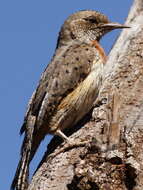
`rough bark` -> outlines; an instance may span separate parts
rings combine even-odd
[[[48,147],[48,149],[37,171],[34,175],[28,190],[96,190],[100,189],[105,190],[142,190],[143,188],[143,0],[135,0],[133,4],[126,22],[126,24],[132,27],[129,29],[123,30],[116,43],[110,53],[109,58],[105,67],[103,75],[103,84],[98,99],[95,103],[92,113],[85,117],[85,120],[78,125],[83,127],[71,135],[71,137],[75,142],[83,142],[88,140],[90,142],[84,145],[84,143],[79,146],[74,146],[70,148],[66,148],[66,144],[58,146],[55,150],[56,144],[58,144],[60,139],[54,138]]]

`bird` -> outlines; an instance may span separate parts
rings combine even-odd
[[[99,43],[100,39],[107,33],[115,29],[122,28],[127,28],[129,27],[122,24],[112,22],[103,14],[97,11],[91,10],[82,10],[77,12],[76,12],[69,16],[62,26],[58,38],[54,56],[42,74],[37,87],[32,96],[29,102],[26,114],[25,115],[23,124],[20,131],[20,135],[24,133],[24,138],[21,150],[20,160],[11,186],[11,190],[24,190],[28,188],[29,165],[35,154],[41,142],[47,134],[57,135],[63,138],[65,142],[70,142],[70,137],[67,137],[62,130],[72,127],[86,115],[91,109],[96,98],[97,98],[102,82],[102,75],[107,56]]]

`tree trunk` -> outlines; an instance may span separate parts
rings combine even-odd
[[[143,190],[143,0],[135,0],[128,17],[126,24],[132,28],[123,30],[116,43],[110,53],[109,58],[104,69],[103,78],[103,84],[91,114],[85,117],[83,121],[78,124],[78,126],[83,126],[70,137],[76,142],[82,142],[79,146],[68,147],[65,143],[56,148],[57,144],[59,144],[59,139],[55,137],[50,144],[46,153],[37,171],[34,175],[28,190],[112,190]],[[88,141],[90,141],[84,145],[84,141]]]

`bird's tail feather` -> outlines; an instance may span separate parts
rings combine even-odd
[[[33,138],[34,127],[36,118],[35,116],[29,116],[29,117],[27,121],[26,126],[25,136],[21,151],[21,158],[18,165],[15,176],[14,178],[11,186],[11,190],[17,189],[15,190],[23,190],[27,189],[28,184],[29,168],[29,164],[31,160],[31,154]]]

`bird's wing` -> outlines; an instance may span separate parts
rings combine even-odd
[[[53,59],[46,69],[45,70],[41,77],[41,79],[37,88],[30,101],[28,111],[27,113],[24,124],[29,116],[29,115],[33,115],[36,116],[37,122],[37,126],[43,125],[44,119],[47,123],[52,116],[56,109],[56,108],[64,97],[65,97],[78,86],[78,84],[84,80],[89,73],[91,69],[94,57],[95,57],[95,51],[93,51],[93,47],[86,44],[76,44],[78,43],[64,47],[62,47],[56,51],[56,53]],[[22,128],[21,127],[21,132],[25,132],[25,123]]]

